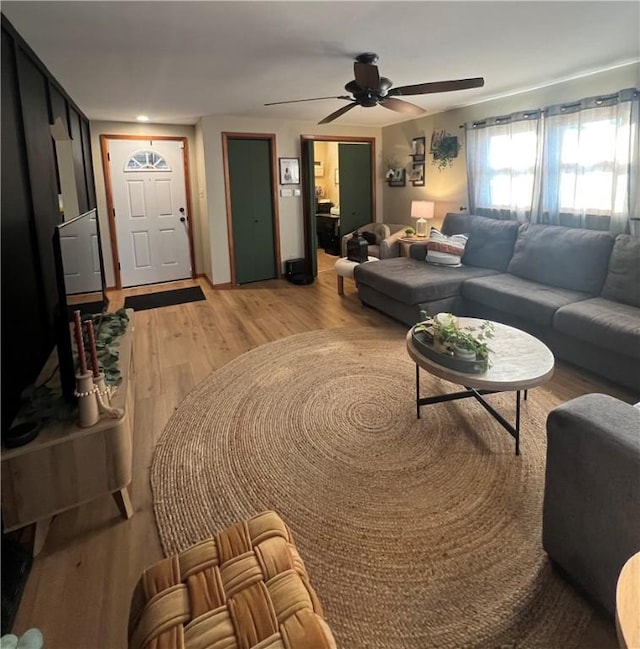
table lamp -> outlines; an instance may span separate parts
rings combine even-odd
[[[430,219],[434,217],[434,202],[430,201],[411,201],[411,217],[417,219],[416,226],[416,237],[426,237],[428,234],[427,225],[428,227],[427,219]]]

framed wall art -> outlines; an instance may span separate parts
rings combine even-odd
[[[386,177],[389,187],[404,187],[406,184],[406,172],[404,168],[400,167],[391,169],[387,172]]]
[[[298,158],[279,158],[279,167],[280,183],[281,185],[296,184],[300,184],[300,167]]]
[[[413,138],[412,143],[411,153],[410,155],[413,159],[413,163],[420,162],[425,162],[426,138],[424,137]]]
[[[414,161],[411,171],[409,179],[411,181],[413,186],[425,186],[425,163],[423,162],[415,163]]]

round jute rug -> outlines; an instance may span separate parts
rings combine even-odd
[[[176,552],[222,528],[268,508],[277,511],[289,525],[339,645],[345,649],[448,648],[578,647],[591,615],[590,607],[553,571],[541,546],[541,514],[544,480],[546,414],[557,402],[543,387],[532,391],[523,406],[521,456],[514,455],[514,440],[472,399],[423,407],[420,421],[415,414],[415,367],[408,357],[400,329],[361,328],[318,331],[296,335],[253,349],[212,374],[181,403],[161,436],[150,471],[158,531],[166,554]],[[423,396],[460,389],[421,372],[421,388]],[[491,403],[513,421],[515,406],[513,394],[490,395]]]

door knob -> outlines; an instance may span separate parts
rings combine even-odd
[[[181,216],[180,219],[180,220],[183,224],[186,220],[186,217],[185,216]]]

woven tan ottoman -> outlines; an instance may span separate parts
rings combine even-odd
[[[334,639],[322,616],[321,605],[310,583],[303,563],[294,545],[288,528],[275,512],[266,512],[225,530],[177,555],[167,558],[144,571],[134,592],[129,623],[129,647],[136,649],[336,649]]]

